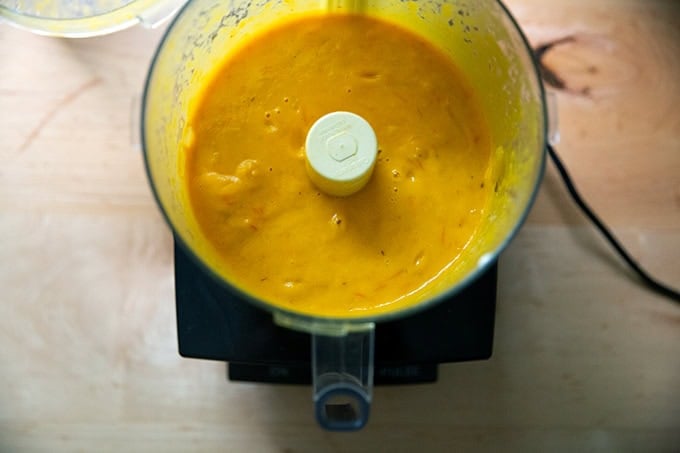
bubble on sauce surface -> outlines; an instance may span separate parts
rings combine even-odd
[[[416,256],[414,260],[414,266],[418,267],[425,263],[425,255],[424,251],[420,251]]]
[[[257,231],[259,228],[251,218],[245,218],[243,221],[243,226],[246,228],[248,228],[254,231]]]
[[[259,175],[260,171],[260,165],[258,161],[254,159],[245,159],[237,165],[236,172],[237,177],[242,178],[254,177]]]
[[[281,285],[286,293],[291,294],[297,294],[301,292],[305,291],[305,286],[303,281],[299,278],[289,278],[282,281]]]

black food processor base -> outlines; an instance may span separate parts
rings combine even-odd
[[[208,274],[175,241],[175,277],[179,351],[183,357],[215,360],[228,362],[228,378],[234,381],[299,384],[311,384],[311,336],[307,334],[280,327],[273,323],[271,314],[244,300],[240,300]],[[376,385],[433,382],[437,380],[437,367],[439,363],[487,359],[492,352],[496,294],[497,266],[495,263],[487,272],[455,296],[411,316],[376,324],[374,381]]]

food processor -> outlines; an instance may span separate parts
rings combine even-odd
[[[175,18],[160,44],[148,74],[142,106],[142,142],[149,181],[160,208],[174,234],[177,302],[180,351],[183,355],[231,361],[230,377],[245,380],[282,381],[312,381],[316,418],[322,427],[332,430],[357,430],[368,421],[374,382],[401,382],[433,380],[435,363],[488,357],[491,353],[497,258],[523,223],[535,196],[544,168],[547,120],[544,91],[529,45],[506,8],[496,0],[465,1],[451,0],[414,1],[380,0],[339,1],[281,0],[190,0]],[[426,299],[413,306],[387,310],[369,317],[350,312],[345,316],[321,316],[274,305],[237,288],[223,269],[194,217],[183,178],[185,129],[190,108],[213,68],[244,39],[283,21],[318,13],[366,15],[398,25],[427,40],[452,59],[474,89],[489,124],[492,146],[491,169],[495,180],[493,196],[476,240],[469,244],[458,264],[463,270],[460,278],[437,285]]]

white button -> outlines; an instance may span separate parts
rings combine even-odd
[[[369,181],[374,168],[377,156],[377,138],[369,123],[361,117],[351,112],[340,111],[327,114],[316,121],[310,129],[306,138],[305,150],[307,173],[314,184],[325,193],[336,196],[347,196],[357,192]]]

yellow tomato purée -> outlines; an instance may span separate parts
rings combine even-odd
[[[474,236],[493,185],[485,179],[490,157],[490,135],[473,92],[451,60],[424,40],[392,24],[356,15],[326,14],[299,19],[267,30],[249,40],[218,67],[205,86],[189,119],[186,180],[194,213],[205,235],[218,251],[233,284],[252,295],[277,306],[317,316],[367,316],[418,303],[428,286],[455,268],[457,259]],[[360,192],[342,199],[324,194],[311,183],[305,170],[304,145],[307,131],[318,118],[334,110],[358,113],[371,124],[378,138],[379,156],[371,181]]]

